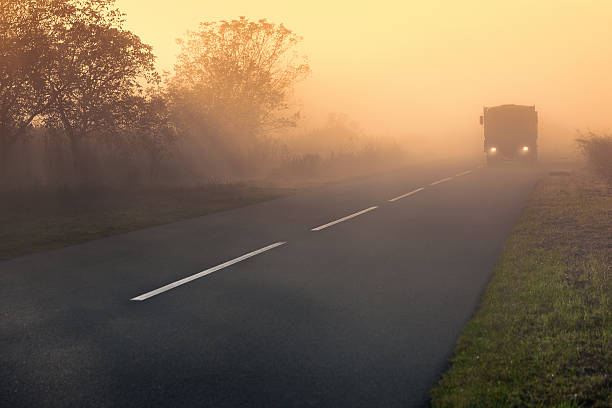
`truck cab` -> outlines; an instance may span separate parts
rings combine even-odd
[[[538,114],[534,106],[528,106],[507,104],[493,107],[484,107],[483,114],[480,118],[480,123],[484,129],[484,151],[486,155],[488,165],[493,165],[506,160],[522,161],[528,163],[534,163],[537,159]]]

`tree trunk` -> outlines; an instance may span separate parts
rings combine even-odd
[[[159,168],[161,160],[161,156],[157,150],[153,149],[150,152],[150,165],[149,170],[150,184],[154,184],[158,181],[159,177]]]
[[[0,134],[0,186],[5,184],[7,182],[8,162],[10,158],[10,151],[15,142],[17,138],[17,134],[11,134],[9,130],[3,129]]]
[[[6,182],[9,154],[9,147],[5,140],[3,135],[0,140],[0,187],[4,185]]]
[[[4,126],[0,128],[0,185],[4,184],[8,169],[8,161],[10,157],[10,151],[16,142],[25,135],[35,117],[39,114],[34,112],[28,119],[19,126],[15,128],[7,127]]]
[[[67,118],[63,109],[59,108],[60,116],[64,130],[70,142],[70,146],[73,163],[74,178],[75,184],[86,184],[88,180],[87,173],[87,164],[84,155],[81,142],[82,137],[82,133],[75,132],[75,129]]]
[[[74,179],[77,184],[86,184],[88,180],[87,169],[87,164],[84,155],[83,151],[80,137],[76,135],[72,132],[68,132],[73,163]]]

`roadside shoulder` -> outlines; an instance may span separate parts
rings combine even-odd
[[[433,407],[544,406],[612,406],[612,188],[603,180],[580,171],[567,175],[545,177],[538,185],[531,200],[506,243],[480,307],[459,338],[450,368],[432,391]]]

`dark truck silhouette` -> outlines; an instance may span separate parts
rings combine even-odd
[[[484,128],[484,150],[487,156],[487,164],[492,165],[504,160],[515,160],[530,163],[535,163],[537,156],[538,114],[534,106],[526,106],[509,104],[492,107],[484,107],[483,114],[480,118],[480,123]]]

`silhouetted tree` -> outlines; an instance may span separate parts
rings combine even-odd
[[[154,56],[150,46],[145,44],[135,35],[122,27],[123,15],[114,7],[114,0],[0,0],[0,159],[4,167],[11,147],[36,119],[50,128],[62,129],[70,141],[75,170],[83,177],[87,175],[87,162],[82,149],[83,140],[96,135],[118,134],[113,127],[117,127],[123,116],[134,112],[122,109],[125,105],[117,102],[141,94],[143,85],[158,80],[154,67]]]
[[[70,14],[63,16],[62,24],[53,35],[51,43],[55,57],[55,69],[51,70],[48,79],[55,94],[47,122],[51,126],[61,126],[69,139],[74,162],[75,169],[83,178],[88,176],[87,162],[82,150],[82,141],[96,134],[114,133],[113,128],[129,110],[122,110],[123,104],[117,102],[142,92],[142,84],[157,79],[154,67],[154,57],[151,47],[145,44],[134,34],[122,28],[122,15],[114,6],[114,0],[71,0]]]
[[[149,89],[145,96],[137,95],[132,95],[119,101],[120,109],[123,113],[114,128],[117,135],[111,138],[115,141],[120,141],[120,147],[128,154],[143,152],[147,154],[149,162],[149,176],[151,181],[158,181],[162,160],[170,155],[172,145],[177,139],[177,131],[170,119],[169,108],[166,95],[159,89]]]
[[[2,179],[11,148],[25,134],[32,123],[47,112],[55,95],[47,79],[47,75],[53,64],[55,57],[50,44],[52,31],[59,21],[68,11],[65,2],[49,0],[0,0],[0,180]]]

